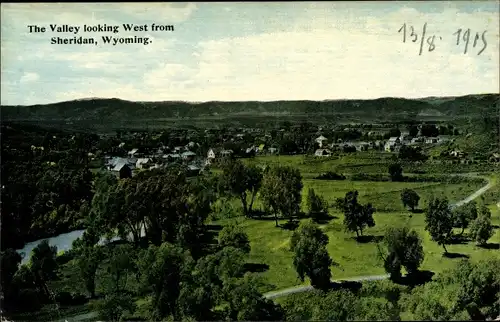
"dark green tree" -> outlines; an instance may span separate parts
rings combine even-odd
[[[392,181],[402,181],[403,177],[403,170],[400,164],[394,163],[396,164],[391,164],[388,169],[388,172]]]
[[[330,285],[331,272],[330,267],[333,263],[326,248],[328,241],[328,236],[323,232],[316,225],[311,222],[307,222],[301,224],[291,237],[291,250],[294,254],[293,260],[293,264],[302,282],[306,276],[309,277],[312,287],[323,289],[327,289]]]
[[[221,248],[229,247],[233,247],[241,250],[246,253],[250,253],[250,244],[248,236],[241,227],[231,224],[224,227],[220,232],[218,238],[218,243]]]
[[[310,216],[314,218],[314,219],[318,219],[328,214],[328,205],[324,198],[321,196],[316,194],[313,188],[310,188],[308,192],[307,203],[307,207],[309,211]]]
[[[45,295],[48,298],[52,297],[52,294],[47,286],[47,282],[53,279],[57,276],[57,271],[58,265],[56,260],[57,254],[57,246],[49,246],[48,240],[44,240],[34,248],[32,252],[31,261],[31,265],[30,269],[33,273],[35,278],[36,283],[39,288]]]
[[[357,237],[363,234],[363,230],[367,227],[375,227],[375,222],[373,218],[373,214],[375,210],[370,203],[363,205],[358,202],[358,191],[349,191],[344,198],[340,198],[336,199],[336,205],[344,214],[344,225],[347,231],[356,232]]]
[[[462,235],[471,222],[473,222],[478,216],[478,212],[476,202],[472,201],[466,204],[459,207],[454,208],[453,211],[454,222],[453,225],[456,228],[462,228],[460,235]]]
[[[247,321],[282,321],[284,317],[284,313],[283,310],[279,304],[275,304],[272,300],[265,299],[258,290],[258,286],[261,285],[257,277],[248,274],[243,277],[245,278],[231,280],[231,282],[226,284],[223,291],[226,297],[228,303],[228,307],[226,310],[226,317],[228,320]]]
[[[480,209],[480,213],[478,217],[472,222],[470,229],[470,234],[473,239],[480,245],[486,244],[488,240],[493,236],[493,228],[491,222],[491,213],[487,207],[483,205]]]
[[[266,171],[263,179],[261,191],[261,197],[265,207],[275,215],[276,226],[278,226],[278,214],[280,214],[291,221],[293,217],[291,216],[298,214],[300,210],[301,200],[301,191],[303,186],[302,181],[302,177],[298,169],[286,166],[277,166]]]
[[[443,247],[445,253],[447,253],[446,244],[449,243],[450,239],[452,235],[453,225],[453,215],[446,198],[431,198],[428,203],[427,209],[425,211],[425,228],[429,233],[433,241],[437,242],[437,243]]]
[[[401,198],[404,208],[408,207],[411,209],[412,213],[418,205],[420,198],[418,194],[413,190],[412,189],[404,188],[401,194]]]
[[[391,279],[396,280],[401,276],[400,269],[402,265],[405,268],[409,275],[416,273],[424,258],[424,254],[421,240],[416,231],[404,227],[402,228],[389,228],[384,237],[384,242],[386,246],[387,254],[385,257],[384,265],[386,272],[391,275]]]

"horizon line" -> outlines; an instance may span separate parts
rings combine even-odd
[[[21,107],[28,107],[66,103],[81,101],[112,100],[116,100],[134,103],[182,103],[193,104],[216,103],[234,103],[257,102],[267,103],[278,102],[295,102],[299,101],[310,102],[346,101],[371,101],[383,99],[397,99],[414,100],[437,99],[444,99],[457,98],[471,96],[496,95],[500,95],[500,92],[496,93],[490,92],[485,92],[481,93],[473,93],[461,95],[431,96],[426,96],[413,98],[398,96],[385,96],[374,98],[349,98],[327,99],[316,100],[312,99],[298,99],[288,100],[284,99],[268,100],[216,100],[198,101],[176,100],[156,100],[146,101],[142,100],[138,101],[131,100],[114,97],[93,97],[73,99],[48,103],[34,104],[25,105],[19,104],[0,104],[0,107],[4,106]]]

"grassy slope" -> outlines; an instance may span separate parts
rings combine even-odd
[[[305,162],[305,157],[299,156],[261,157],[247,162],[255,163],[280,164],[298,167],[304,176],[303,203],[302,207],[305,211],[305,198],[310,187],[323,196],[330,204],[336,197],[340,197],[350,190],[359,190],[361,202],[371,202],[378,211],[374,216],[377,226],[366,230],[365,235],[382,236],[388,227],[406,225],[415,229],[422,236],[426,255],[422,268],[436,272],[451,267],[458,259],[442,258],[443,249],[430,239],[429,235],[425,231],[424,214],[414,214],[411,219],[408,212],[404,209],[400,200],[400,193],[403,188],[414,188],[421,197],[420,205],[425,205],[430,196],[447,196],[451,203],[463,199],[485,184],[479,183],[446,184],[433,182],[412,183],[355,181],[328,181],[311,179],[316,175],[340,164],[350,170],[369,160],[378,160],[383,163],[374,173],[386,172],[387,164],[383,154],[362,157],[346,156],[340,159],[333,159],[320,162]],[[252,249],[249,261],[253,263],[264,263],[269,265],[269,270],[260,274],[273,286],[269,290],[285,288],[300,284],[292,264],[292,254],[288,250],[291,231],[276,228],[273,220],[253,220],[237,219],[247,232],[251,240]],[[341,266],[332,268],[333,278],[384,274],[375,242],[360,244],[351,238],[355,234],[345,233],[342,225],[343,215],[330,208],[331,214],[337,217],[328,223],[324,228],[330,239],[328,249],[331,256]],[[479,248],[471,244],[451,245],[447,247],[450,252],[470,255],[473,260],[488,256],[500,256],[498,251]],[[492,214],[493,225],[500,225],[500,211],[491,204]],[[490,239],[490,243],[500,243],[500,230],[496,229],[494,236]],[[239,201],[233,200],[233,207],[240,208]],[[224,225],[230,220],[222,220],[215,223]],[[255,205],[258,209],[260,205],[258,200]],[[492,195],[486,201],[493,200]]]

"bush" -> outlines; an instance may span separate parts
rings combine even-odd
[[[80,305],[86,303],[88,300],[86,296],[80,293],[75,293],[73,294],[69,292],[63,291],[61,292],[56,293],[55,298],[56,302],[57,302],[61,305],[67,306]]]
[[[335,173],[330,171],[327,172],[322,174],[316,177],[315,178],[315,179],[322,180],[345,180],[346,178],[344,175]]]

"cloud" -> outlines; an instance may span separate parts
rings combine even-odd
[[[19,79],[20,83],[28,83],[37,81],[40,78],[38,74],[37,73],[29,72],[25,72],[23,76]]]
[[[388,96],[414,97],[499,92],[499,28],[498,11],[465,11],[457,6],[443,7],[434,11],[402,4],[383,11],[373,3],[368,7],[345,2],[286,4],[272,3],[227,5],[157,4],[151,7],[135,4],[98,4],[90,6],[63,4],[58,7],[44,3],[35,10],[19,10],[20,6],[10,5],[13,15],[2,14],[2,33],[5,29],[11,36],[2,36],[2,72],[9,83],[24,77],[18,71],[31,70],[45,79],[28,98],[15,93],[24,88],[2,85],[2,102],[30,104],[88,97],[116,97],[132,100],[187,100],[191,101],[364,98]],[[93,14],[95,20],[103,23],[148,22],[183,24],[183,28],[172,33],[146,33],[141,35],[153,39],[152,45],[100,46],[57,46],[48,44],[46,38],[23,34],[19,37],[13,37],[20,24],[7,26],[4,17],[26,21],[22,14],[28,12],[30,21],[47,21],[51,15],[60,23],[64,21],[82,22]],[[488,44],[482,55],[477,55],[483,40],[473,46],[474,37],[486,30]],[[419,56],[421,30],[427,22],[425,43]],[[471,37],[466,55],[463,32],[469,28]],[[403,44],[400,28],[406,22],[408,40]],[[430,51],[426,40],[435,35],[435,49]],[[412,26],[419,39],[414,43],[409,40]],[[455,31],[462,29],[460,44],[456,45]]]

